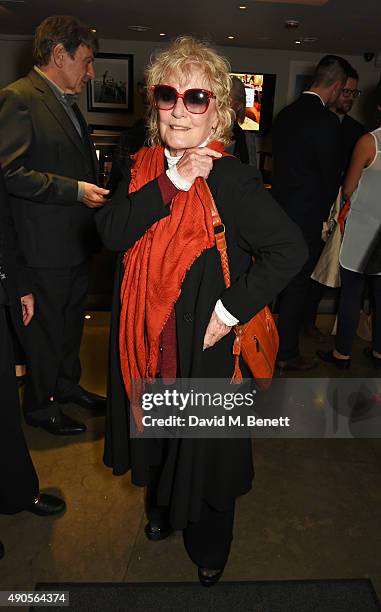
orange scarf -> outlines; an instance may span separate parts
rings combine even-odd
[[[214,246],[215,242],[213,225],[208,203],[199,188],[197,179],[188,192],[179,192],[171,202],[169,215],[153,224],[139,240],[124,254],[124,275],[120,291],[121,305],[119,336],[120,362],[123,378],[128,397],[131,392],[131,381],[146,379],[152,381],[156,377],[160,335],[180,294],[182,283],[187,272],[202,252]],[[129,193],[136,191],[159,176],[164,172],[164,150],[161,146],[140,149],[134,157]],[[215,142],[207,146],[222,153],[223,147],[221,143]]]

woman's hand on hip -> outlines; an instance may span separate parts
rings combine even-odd
[[[204,350],[213,346],[222,338],[229,333],[232,327],[225,324],[220,320],[215,311],[213,311],[212,315],[207,328],[204,339],[203,350]]]
[[[192,183],[198,177],[208,178],[213,166],[213,159],[221,158],[221,153],[207,147],[203,147],[199,148],[193,148],[187,149],[177,164],[176,169],[183,178]]]

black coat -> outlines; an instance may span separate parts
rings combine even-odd
[[[32,69],[28,75],[0,91],[0,162],[2,166],[16,226],[19,244],[29,267],[61,267],[78,265],[86,259],[99,245],[94,222],[94,211],[77,201],[78,181],[97,182],[97,161],[94,148],[90,140],[86,124],[78,109],[76,111],[82,132],[81,139],[72,121],[44,78]]]
[[[183,283],[181,294],[175,306],[179,365],[178,377],[201,377],[230,378],[233,371],[232,332],[207,351],[202,350],[204,334],[217,299],[222,298],[225,307],[242,322],[247,321],[282,289],[303,264],[306,256],[306,249],[298,229],[262,187],[257,171],[233,158],[225,157],[215,162],[208,183],[214,197],[226,230],[232,282],[231,288],[225,289],[218,252],[215,247],[206,251],[194,262]],[[170,503],[172,526],[183,528],[189,520],[198,521],[202,499],[206,500],[215,508],[223,510],[229,507],[230,500],[250,490],[253,474],[250,439],[179,439],[167,441],[165,476],[161,482],[159,493],[162,504]],[[156,440],[129,439],[129,407],[120,373],[118,349],[119,293],[122,271],[120,258],[117,274],[113,308],[110,348],[110,367],[108,389],[108,407],[104,461],[117,474],[122,474],[132,467],[132,481],[139,485],[147,485],[149,465],[159,465],[163,446]],[[163,203],[156,179],[129,197],[125,197],[127,185],[121,185],[113,202],[97,213],[96,222],[105,247],[124,252],[155,222],[169,214],[171,208]],[[251,266],[252,252],[258,257],[255,266]]]
[[[278,114],[273,127],[273,187],[272,192],[275,198],[289,215],[302,229],[305,236],[314,235],[320,236],[323,221],[327,219],[332,205],[337,196],[341,182],[342,170],[341,127],[338,118],[324,106],[317,95],[304,93],[294,102],[285,108]]]
[[[33,292],[32,282],[27,269],[25,266],[25,261],[18,247],[17,238],[2,171],[0,166],[0,303],[5,302],[9,307],[14,326],[20,337],[23,331],[21,310],[20,297]]]

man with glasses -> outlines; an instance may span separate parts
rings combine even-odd
[[[345,85],[336,101],[330,106],[330,110],[336,114],[341,124],[341,131],[343,155],[343,178],[347,170],[354,147],[358,140],[365,132],[363,125],[348,114],[351,110],[355,100],[362,94],[358,87],[359,74],[351,65],[349,74]]]

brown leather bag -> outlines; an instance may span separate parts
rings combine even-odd
[[[239,363],[240,354],[255,379],[259,389],[266,389],[270,386],[274,373],[275,365],[279,344],[278,332],[269,307],[265,306],[245,324],[233,326],[236,336],[233,346],[233,353],[235,357],[235,368],[232,376],[231,383],[240,383],[243,379]],[[225,234],[225,227],[221,220],[215,203],[206,181],[202,181],[209,194],[210,207],[215,233],[216,246],[219,252],[224,279],[226,287],[230,287],[230,273]]]

